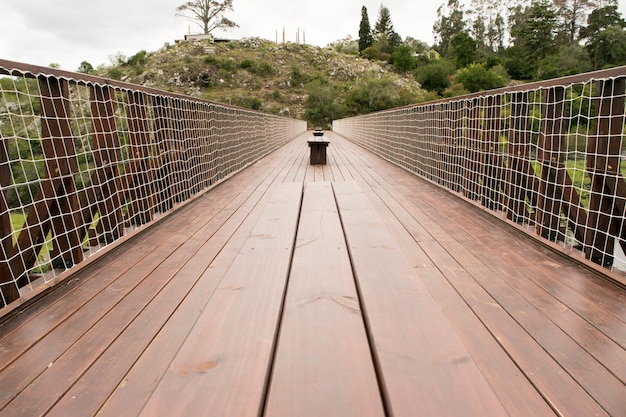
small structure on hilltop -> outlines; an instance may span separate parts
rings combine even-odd
[[[209,40],[210,42],[214,42],[215,40],[212,34],[188,34],[184,36],[184,40],[187,41],[196,41]]]

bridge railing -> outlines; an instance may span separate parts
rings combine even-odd
[[[626,245],[626,193],[624,151],[624,107],[626,67],[614,69],[414,105],[333,122],[334,131],[394,163],[480,204],[492,213],[523,225],[525,229],[546,239],[557,242],[571,254],[581,255],[608,268],[624,268]]]
[[[306,130],[306,122],[266,114],[101,78],[0,60],[0,240],[0,306],[10,303],[35,286],[48,282],[64,270],[83,261],[93,250],[111,243],[252,163]]]

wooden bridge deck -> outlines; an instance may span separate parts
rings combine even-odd
[[[330,143],[327,166],[308,166],[307,135],[299,138],[89,264],[36,303],[5,319],[0,326],[0,414],[4,416],[369,416],[626,416],[626,292],[454,196],[393,166],[329,132]]]

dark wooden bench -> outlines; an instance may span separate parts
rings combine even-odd
[[[323,131],[316,129],[313,134],[314,136],[312,140],[308,140],[308,145],[310,149],[310,165],[326,165],[327,161],[327,148],[330,142],[323,140]]]

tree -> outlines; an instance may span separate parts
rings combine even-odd
[[[456,69],[454,64],[444,59],[433,61],[426,65],[419,67],[415,72],[415,78],[422,86],[424,88],[430,91],[434,91],[440,95],[451,85],[450,76],[453,75]]]
[[[622,32],[626,26],[626,22],[617,9],[617,2],[612,2],[613,4],[592,11],[587,20],[587,26],[580,30],[580,37],[587,40],[585,46],[588,52],[594,68],[598,69],[610,64],[618,64],[621,62],[613,62],[620,54],[621,44]],[[613,49],[617,50],[615,54],[611,51]]]
[[[617,25],[609,27],[597,36],[593,51],[592,57],[595,68],[599,69],[602,68],[612,66],[622,65],[626,63],[626,31],[621,27]]]
[[[501,14],[498,13],[494,18],[490,19],[489,24],[486,35],[486,44],[492,51],[496,52],[501,51],[504,47],[505,27],[505,23],[504,19]]]
[[[89,74],[93,72],[94,71],[94,67],[90,63],[86,61],[82,61],[78,69],[78,72],[86,74]]]
[[[382,40],[387,42],[387,48],[380,48],[390,54],[402,43],[402,39],[395,31],[391,19],[389,9],[385,6],[381,4],[377,21],[374,28],[374,35],[377,41],[381,41]]]
[[[374,41],[371,28],[369,21],[367,9],[365,6],[362,6],[361,13],[361,19],[359,31],[359,53],[372,45]]]
[[[346,96],[346,104],[348,115],[364,114],[368,113],[406,105],[414,102],[418,99],[413,93],[397,84],[393,78],[386,76],[378,77],[365,78],[354,84]]]
[[[332,85],[323,79],[317,79],[307,84],[306,89],[308,94],[305,104],[305,109],[304,118],[313,125],[328,128],[333,120],[339,119],[344,116],[344,107],[337,102],[337,93]]]
[[[450,42],[451,54],[453,57],[456,64],[457,68],[461,68],[466,67],[473,63],[475,59],[477,50],[477,43],[467,32],[463,31],[453,36]]]
[[[183,16],[197,24],[202,28],[204,34],[210,34],[213,30],[218,29],[228,30],[239,25],[223,16],[227,11],[233,11],[233,0],[224,0],[220,1],[212,0],[192,0],[181,5],[176,8],[177,16]]]
[[[557,18],[556,13],[549,0],[539,0],[533,2],[531,6],[523,9],[518,8],[512,17],[513,23],[511,30],[511,36],[513,39],[513,45],[521,49],[524,59],[537,61],[553,54],[556,50],[555,38],[557,26]]]
[[[465,24],[463,7],[460,5],[459,0],[448,0],[447,6],[441,5],[437,11],[438,19],[433,26],[433,31],[439,52],[442,56],[447,57],[448,55],[450,42],[453,36],[465,30]]]
[[[468,67],[459,70],[455,78],[455,80],[463,85],[469,92],[475,92],[497,88],[504,87],[506,84],[505,80],[497,73],[491,69],[487,69],[484,65],[478,64],[473,64]]]
[[[560,30],[561,34],[564,39],[564,44],[574,44],[578,39],[580,28],[584,25],[588,11],[595,7],[595,1],[591,0],[553,0],[558,15],[560,19]]]
[[[396,70],[397,72],[405,73],[414,69],[415,69],[417,63],[415,58],[413,56],[413,50],[410,46],[406,44],[402,44],[392,53],[391,58],[391,62]]]

